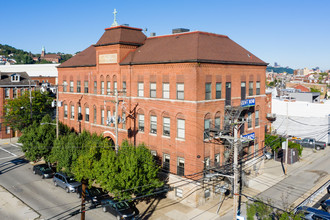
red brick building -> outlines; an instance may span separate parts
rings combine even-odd
[[[34,88],[36,84],[32,83],[29,86],[29,82],[30,78],[26,72],[0,72],[0,139],[4,139],[14,137],[21,134],[18,133],[13,131],[10,127],[10,126],[3,124],[4,120],[3,116],[4,116],[6,111],[5,108],[5,104],[6,106],[8,100],[16,98],[20,95],[23,94],[24,91],[28,90],[30,86]]]
[[[267,64],[233,41],[227,36],[197,31],[147,38],[140,29],[124,26],[118,26],[105,29],[103,35],[96,44],[91,46],[62,64],[58,68],[58,82],[60,86],[59,100],[64,101],[59,113],[59,120],[78,131],[86,130],[114,138],[114,125],[107,126],[107,120],[114,115],[115,107],[113,90],[119,90],[119,99],[124,101],[119,104],[118,115],[126,118],[125,123],[119,123],[119,143],[126,139],[135,144],[144,143],[149,147],[152,152],[160,157],[164,168],[180,176],[189,175],[203,171],[204,166],[219,166],[224,164],[228,147],[208,140],[210,130],[223,130],[225,121],[225,106],[240,106],[241,99],[255,99],[255,106],[252,111],[245,112],[243,116],[247,123],[243,123],[240,135],[255,134],[254,142],[247,147],[246,153],[255,151],[262,148],[264,144],[265,125],[267,121],[266,116],[265,72]],[[201,203],[195,198],[188,203],[194,204]]]

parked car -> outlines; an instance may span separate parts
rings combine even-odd
[[[53,176],[53,181],[55,186],[59,186],[66,190],[67,193],[72,192],[76,192],[78,187],[82,184],[81,183],[76,181],[73,177],[66,176],[65,174],[61,173],[55,173],[54,178]]]
[[[303,214],[303,217],[301,218],[308,220],[330,220],[330,213],[314,208],[306,206],[300,206],[299,208],[298,206],[296,213],[294,214]]]
[[[322,209],[323,209],[329,213],[330,213],[330,199],[329,199],[322,201],[321,204]]]
[[[329,195],[330,193],[330,184],[327,188],[327,191]]]
[[[54,173],[52,169],[46,164],[41,164],[33,166],[33,173],[36,174],[41,175],[43,179],[46,178],[52,178],[54,175]]]
[[[119,220],[122,219],[137,219],[137,216],[139,213],[135,206],[134,207],[131,203],[124,201],[121,202],[113,199],[108,198],[110,199],[101,200],[102,210],[105,212],[109,212],[113,215]]]
[[[86,202],[90,202],[91,206],[91,207],[95,207],[98,205],[100,205],[102,200],[110,198],[107,192],[100,188],[92,187],[90,188],[86,187],[85,192],[85,200]],[[81,198],[82,192],[82,186],[79,186],[77,189],[77,194],[78,198]]]
[[[317,141],[313,138],[304,138],[304,139],[300,141],[300,140],[295,143],[299,143],[299,144],[304,147],[316,149],[316,150],[325,149],[326,145],[326,142],[318,141]]]

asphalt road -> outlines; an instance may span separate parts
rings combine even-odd
[[[307,191],[311,189],[324,177],[328,175],[330,164],[330,155],[328,150],[318,152],[319,156],[317,159],[307,165],[302,167],[289,175],[289,176],[270,188],[258,195],[259,198],[263,198],[264,201],[271,200],[271,203],[280,208],[284,209],[288,207],[299,198],[303,196]]]
[[[26,160],[18,158],[24,154],[20,150],[19,146],[15,146],[8,144],[0,146],[0,184],[9,191],[37,212],[41,215],[40,219],[80,219],[80,214],[72,216],[69,214],[80,209],[81,200],[77,198],[76,193],[67,193],[61,188],[54,186],[52,179],[43,179],[38,175],[34,175],[32,171],[32,165]],[[100,207],[92,210],[86,211],[86,219],[111,219],[115,220],[116,218],[109,213],[104,213]]]

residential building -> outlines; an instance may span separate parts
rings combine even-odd
[[[143,34],[142,29],[125,26],[116,26],[107,29],[97,43],[58,66],[59,99],[63,104],[59,111],[59,120],[79,132],[86,130],[106,136],[114,140],[118,138],[120,144],[125,139],[134,144],[145,143],[154,155],[159,157],[163,169],[169,171],[168,181],[176,190],[167,194],[171,198],[181,200],[181,196],[185,197],[185,203],[192,206],[200,205],[207,200],[209,196],[218,193],[219,189],[204,188],[200,192],[203,171],[210,167],[220,167],[229,162],[228,157],[230,150],[227,144],[216,140],[229,123],[226,111],[239,108],[241,127],[239,135],[253,135],[254,140],[244,147],[245,156],[255,152],[255,156],[263,153],[259,151],[264,145],[265,128],[268,122],[266,118],[270,106],[265,106],[269,101],[265,93],[265,74],[267,64],[226,36],[222,35],[198,31],[179,33],[148,38]],[[117,89],[121,101],[117,114],[126,120],[119,124],[118,137],[115,137],[115,128],[112,119],[115,114],[115,93]],[[240,109],[242,100],[253,99],[254,105]],[[182,186],[182,181],[187,181],[187,185]],[[212,136],[211,132],[218,132]]]
[[[22,94],[25,91],[29,89],[29,87],[31,88],[35,87],[34,83],[29,82],[30,78],[26,72],[0,72],[0,139],[10,138],[19,135],[19,133],[18,132],[14,132],[10,127],[10,125],[5,125],[4,122],[4,117],[6,113],[6,111],[5,104],[6,106],[8,100],[16,98]]]

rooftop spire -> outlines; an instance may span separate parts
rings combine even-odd
[[[112,25],[110,26],[113,27],[118,26],[118,24],[116,18],[117,11],[115,8],[113,12],[114,16],[114,20]]]

